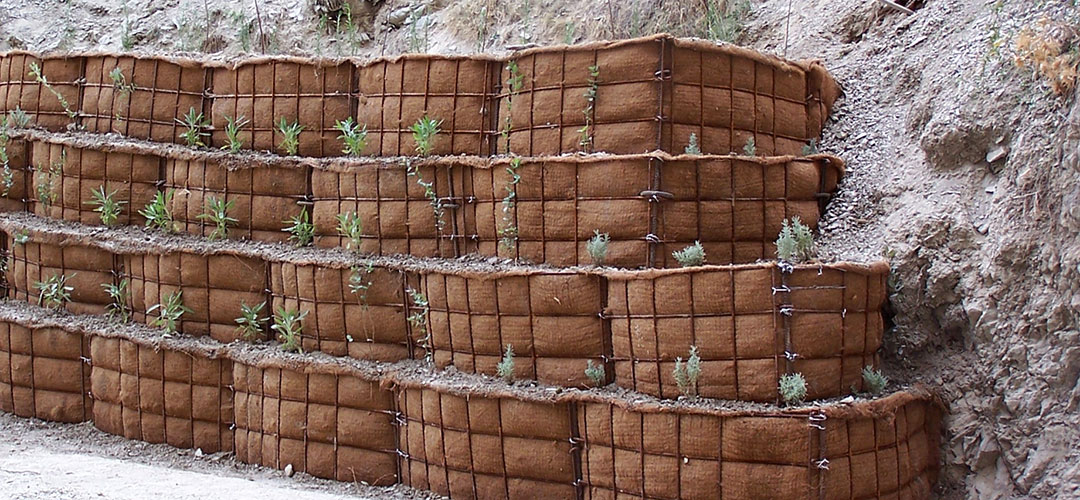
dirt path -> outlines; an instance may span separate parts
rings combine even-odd
[[[194,450],[183,450],[164,445],[153,445],[103,433],[89,424],[57,424],[0,413],[0,497],[7,499],[90,499],[141,500],[147,498],[170,498],[176,500],[202,500],[208,498],[257,498],[261,500],[324,500],[344,498],[359,499],[404,499],[437,497],[403,487],[382,488],[317,479],[305,474],[297,474],[290,479],[281,471],[238,463],[230,453],[198,456]]]

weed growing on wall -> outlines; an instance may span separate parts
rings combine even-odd
[[[698,139],[695,133],[691,133],[689,137],[688,144],[685,148],[684,151],[685,154],[698,155],[702,155],[701,150],[698,143]]]
[[[69,103],[64,96],[51,85],[37,63],[30,62],[30,75],[40,84],[51,93],[52,93],[61,105],[67,116],[71,121],[71,126],[75,127],[78,113],[72,109]]]
[[[429,199],[432,209],[437,231],[440,233],[444,230],[446,224],[444,219],[445,211],[445,206],[442,199],[439,198],[435,190],[433,181],[425,181],[420,174],[419,169],[411,160],[407,159],[405,161],[407,176],[412,177],[416,177],[418,185],[423,188],[425,198]]]
[[[415,151],[420,156],[428,156],[434,148],[433,140],[441,132],[440,127],[443,121],[432,119],[426,115],[410,126],[415,145]]]
[[[67,280],[76,274],[69,276],[62,274],[55,274],[43,281],[36,281],[33,286],[39,291],[39,296],[38,305],[51,309],[59,309],[71,301],[71,294],[75,288],[67,284]]]
[[[308,246],[313,241],[315,228],[306,209],[303,206],[299,214],[283,222],[290,225],[284,228],[284,231],[290,234],[289,241],[293,241],[296,247],[301,247]]]
[[[112,69],[109,74],[109,78],[113,83],[114,88],[119,92],[121,96],[128,97],[135,90],[135,86],[128,82],[121,68],[118,66]]]
[[[173,231],[174,227],[173,216],[170,208],[174,194],[174,189],[168,189],[164,192],[158,191],[152,200],[143,209],[139,210],[139,214],[143,216],[146,221],[145,226],[169,232]]]
[[[807,384],[804,376],[800,373],[794,373],[792,374],[786,374],[781,377],[779,381],[779,392],[782,400],[788,405],[797,404],[803,402],[807,394]]]
[[[300,312],[293,309],[287,309],[280,305],[274,313],[273,323],[271,327],[278,335],[278,339],[281,343],[281,350],[288,352],[297,352],[302,354],[303,350],[301,345],[302,335],[302,322],[309,311]]]
[[[201,112],[197,113],[194,107],[190,107],[188,113],[184,115],[182,119],[175,119],[177,123],[184,127],[183,131],[180,135],[187,145],[193,147],[205,147],[206,145],[202,140],[210,135],[206,130],[210,125]]]
[[[347,212],[336,216],[337,224],[337,232],[346,239],[346,249],[351,249],[359,251],[363,235],[362,222],[360,216],[354,212]]]
[[[869,366],[865,366],[862,371],[862,376],[864,383],[864,387],[866,391],[874,395],[878,395],[882,393],[890,381],[881,371],[875,370]]]
[[[517,241],[519,232],[516,223],[516,213],[515,209],[517,196],[516,187],[520,183],[521,177],[517,172],[521,166],[521,158],[515,157],[510,162],[505,171],[510,175],[510,179],[505,187],[506,194],[502,201],[502,226],[499,230],[500,242],[500,246],[508,251],[513,249]]]
[[[503,379],[506,383],[512,383],[514,379],[515,356],[513,348],[511,344],[507,344],[503,357],[496,367],[496,373],[498,377]]]
[[[610,241],[610,237],[608,233],[600,233],[599,230],[594,230],[594,236],[589,239],[586,244],[586,250],[595,265],[600,266],[605,264],[608,252],[608,248]]]
[[[780,260],[794,262],[813,260],[816,251],[810,228],[802,223],[798,216],[794,216],[789,220],[785,219],[782,224],[782,228],[776,241],[777,255]]]
[[[7,149],[10,139],[8,131],[8,124],[4,123],[0,128],[0,168],[0,189],[2,189],[0,196],[7,197],[14,186],[15,180],[13,171],[10,167]]]
[[[30,236],[29,232],[25,230],[22,230],[14,234],[13,239],[15,245],[23,245],[29,242]]]
[[[44,206],[49,207],[54,204],[58,196],[55,183],[61,179],[62,171],[63,167],[66,162],[66,150],[62,149],[59,161],[51,163],[47,168],[41,165],[37,165],[36,188],[37,200]]]
[[[819,154],[818,142],[816,138],[811,138],[807,144],[803,146],[802,151],[802,156],[807,156]]]
[[[583,112],[584,116],[584,126],[577,131],[580,133],[579,146],[584,152],[590,152],[593,144],[593,126],[595,106],[598,90],[599,67],[595,65],[588,67],[589,73],[588,86],[583,96],[586,102]]]
[[[247,341],[252,341],[256,339],[263,333],[268,317],[260,317],[267,302],[264,301],[254,306],[250,306],[245,303],[241,303],[241,316],[234,320],[238,324],[237,331],[241,338]]]
[[[375,269],[374,264],[369,262],[364,267],[356,266],[352,267],[349,279],[348,288],[351,293],[357,296],[361,303],[364,310],[368,309],[368,299],[367,295],[368,291],[373,284],[372,277]]]
[[[107,194],[105,191],[105,186],[101,185],[100,187],[92,192],[92,200],[84,203],[94,206],[94,211],[99,213],[100,219],[103,225],[108,226],[112,226],[117,222],[122,210],[122,206],[126,204],[126,201],[116,200],[117,189]]]
[[[594,365],[592,360],[587,360],[587,364],[584,372],[586,376],[592,383],[593,387],[600,387],[604,385],[606,378],[604,365],[599,363]]]
[[[433,359],[433,352],[430,344],[431,340],[431,333],[428,328],[427,320],[429,309],[429,302],[425,295],[421,292],[410,287],[407,291],[412,303],[410,308],[411,312],[407,318],[414,334],[417,331],[422,331],[424,336],[417,340],[417,345],[425,351],[425,360],[429,362]]]
[[[743,149],[743,154],[746,156],[756,156],[757,153],[756,148],[756,143],[755,138],[752,136],[747,139]]]
[[[225,115],[226,124],[225,129],[227,144],[221,147],[222,150],[226,150],[234,154],[240,152],[243,146],[243,142],[239,136],[243,127],[249,123],[245,117],[241,116],[235,118]]]
[[[128,305],[130,297],[130,281],[127,277],[116,284],[108,283],[100,284],[110,298],[110,302],[106,307],[106,315],[108,318],[118,320],[122,322],[128,322],[131,317],[131,309]]]
[[[165,329],[167,334],[175,334],[178,330],[179,322],[185,313],[193,312],[183,304],[182,294],[182,290],[178,290],[165,296],[164,301],[158,304],[151,306],[147,311],[148,315],[157,315],[151,321],[152,326]]]
[[[207,236],[210,241],[217,240],[226,239],[228,235],[228,226],[236,224],[238,220],[228,215],[229,210],[233,208],[234,204],[234,200],[227,201],[223,198],[217,198],[213,196],[206,196],[206,206],[203,213],[198,215],[196,219],[210,221],[214,226],[212,232]]]
[[[510,139],[510,134],[512,127],[512,113],[514,97],[516,93],[522,90],[524,82],[524,78],[520,71],[516,61],[511,60],[507,64],[506,68],[509,75],[506,85],[509,90],[506,101],[506,115],[502,129],[500,133],[505,144],[507,154],[511,154]]]
[[[283,138],[279,146],[287,155],[292,156],[297,154],[299,146],[299,135],[306,128],[297,122],[289,123],[283,116],[277,124],[277,131],[282,134]]]
[[[343,141],[344,146],[342,152],[347,155],[354,156],[361,156],[367,145],[367,138],[368,132],[365,124],[362,129],[351,116],[343,121],[336,121],[334,128],[342,133],[337,138]]]
[[[699,240],[693,244],[688,246],[681,250],[673,252],[673,256],[681,267],[687,267],[700,266],[704,264],[706,260],[706,253]]]
[[[701,372],[701,362],[696,346],[691,345],[688,358],[684,365],[683,358],[677,357],[673,372],[673,376],[680,391],[686,397],[697,397],[697,382]]]
[[[30,123],[30,118],[28,114],[17,105],[15,109],[9,112],[6,118],[6,126],[13,128],[27,128]]]

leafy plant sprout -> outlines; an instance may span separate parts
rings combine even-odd
[[[111,319],[118,319],[122,322],[128,322],[131,317],[131,308],[127,305],[130,297],[130,279],[124,278],[116,284],[108,283],[101,284],[102,287],[110,297],[110,302],[106,307],[106,316]]]
[[[63,108],[67,116],[74,124],[78,114],[76,111],[72,110],[69,103],[65,97],[50,84],[37,63],[30,62],[30,74],[34,79],[55,96]]]
[[[40,165],[37,168],[38,172],[37,177],[36,188],[35,186],[38,201],[43,205],[47,207],[52,206],[56,201],[58,194],[54,184],[57,180],[61,178],[63,166],[66,162],[66,149],[61,149],[61,158],[56,162],[51,163],[47,168]]]
[[[677,357],[673,372],[673,376],[680,391],[686,397],[697,397],[697,382],[701,372],[701,362],[696,346],[690,346],[689,357],[684,365],[683,358]]]
[[[809,156],[819,154],[818,141],[816,138],[811,138],[807,144],[803,146],[802,151],[802,156]]]
[[[280,305],[274,314],[273,323],[271,327],[278,335],[278,339],[281,343],[281,350],[288,352],[294,352],[303,353],[301,344],[302,336],[302,322],[309,311],[300,312],[293,309],[287,309]]]
[[[367,309],[367,293],[373,283],[370,277],[374,272],[374,264],[369,262],[362,268],[359,266],[352,266],[348,286],[350,293],[357,295],[363,307]]]
[[[116,223],[122,210],[122,206],[126,204],[126,201],[116,200],[115,197],[118,191],[114,189],[111,193],[106,194],[104,185],[100,185],[98,189],[92,192],[92,200],[85,203],[95,206],[94,211],[99,213],[101,222],[106,226],[111,226]]]
[[[578,130],[580,135],[579,144],[583,151],[590,152],[593,142],[592,130],[593,126],[593,117],[598,90],[599,67],[595,65],[588,67],[589,73],[588,86],[583,96],[586,101],[586,105],[583,110],[585,122],[582,128]]]
[[[512,383],[514,379],[514,374],[515,356],[513,348],[511,344],[507,344],[503,357],[496,367],[496,373],[498,377],[503,379],[506,383]]]
[[[185,127],[181,135],[187,145],[193,147],[205,147],[204,138],[210,135],[205,129],[209,127],[210,123],[206,120],[201,112],[197,113],[194,107],[190,107],[188,113],[184,115],[182,120],[176,119],[177,123]]]
[[[419,172],[419,167],[412,163],[409,159],[405,159],[407,176],[417,178],[417,184],[423,188],[425,197],[429,199],[433,212],[437,231],[441,233],[445,227],[444,214],[445,216],[445,207],[442,200],[438,196],[434,188],[434,183],[429,181],[424,181]]]
[[[869,366],[865,366],[862,371],[862,376],[864,383],[864,388],[870,393],[874,395],[878,395],[882,393],[890,381],[881,371],[876,370]]]
[[[414,333],[420,329],[425,335],[418,339],[417,343],[425,352],[425,360],[431,362],[433,355],[430,344],[431,338],[431,334],[427,327],[427,317],[429,310],[429,301],[422,292],[408,287],[407,292],[412,303],[412,311],[407,318],[407,321],[410,325]]]
[[[737,0],[733,2],[708,2],[704,20],[705,37],[711,40],[734,43],[743,30],[742,21],[750,11],[751,6],[749,0]]]
[[[135,89],[134,85],[127,82],[126,78],[121,68],[118,66],[112,69],[109,73],[109,77],[113,83],[115,89],[119,91],[121,95],[126,96],[130,95]]]
[[[785,219],[782,224],[782,228],[776,241],[777,255],[780,260],[795,262],[812,260],[816,252],[811,230],[808,226],[802,224],[799,216],[794,216],[790,220]]]
[[[171,232],[174,227],[173,216],[169,207],[170,207],[174,193],[174,189],[169,189],[163,192],[158,191],[152,200],[142,209],[139,212],[146,220],[145,226]]]
[[[178,290],[165,296],[164,301],[158,304],[151,306],[147,311],[147,315],[157,315],[151,321],[152,326],[165,329],[167,334],[171,335],[177,333],[179,322],[183,314],[193,312],[183,304],[182,294],[182,290]]]
[[[198,215],[197,218],[201,220],[208,220],[216,226],[208,236],[210,241],[222,239],[226,239],[228,235],[228,225],[238,223],[237,219],[229,216],[228,211],[232,209],[234,205],[234,200],[227,201],[223,198],[217,198],[213,196],[207,196],[204,213]]]
[[[363,236],[362,221],[359,215],[353,211],[336,215],[337,223],[337,232],[347,240],[346,245],[346,249],[360,250]]]
[[[297,154],[299,147],[299,135],[306,128],[298,123],[300,122],[289,123],[283,116],[278,123],[278,131],[283,135],[283,139],[279,146],[286,154],[291,156]]]
[[[510,134],[512,127],[512,114],[514,95],[523,88],[524,78],[520,71],[516,61],[512,60],[507,63],[506,69],[510,75],[506,83],[510,91],[507,96],[506,102],[507,106],[506,114],[503,127],[500,133],[506,145],[506,152],[510,154]]]
[[[13,238],[15,245],[22,245],[28,243],[30,238],[30,234],[27,230],[23,230],[14,234]]]
[[[13,128],[27,128],[30,123],[30,118],[28,114],[17,105],[16,108],[8,113],[6,120],[7,126]]]
[[[803,402],[807,394],[807,383],[802,373],[784,374],[779,380],[779,392],[782,400],[788,405],[797,404]]]
[[[516,203],[516,186],[520,183],[521,177],[517,172],[520,168],[521,164],[521,157],[514,157],[510,162],[505,171],[511,176],[505,188],[507,194],[502,201],[502,226],[499,230],[500,240],[500,246],[507,250],[512,250],[518,238],[518,229],[515,223],[514,210]]]
[[[241,316],[234,320],[238,325],[237,331],[243,340],[250,341],[255,340],[264,330],[265,325],[269,318],[260,316],[267,302],[264,301],[255,306],[250,306],[245,303],[241,303]]]
[[[606,261],[608,250],[608,246],[610,242],[610,237],[608,233],[600,233],[599,230],[594,230],[594,236],[587,241],[586,246],[587,252],[595,265],[599,266],[603,266]]]
[[[592,383],[594,387],[599,387],[603,386],[606,379],[604,364],[599,364],[594,365],[592,360],[587,360],[587,365],[584,372],[586,376]]]
[[[290,233],[289,241],[293,241],[296,247],[301,247],[308,246],[313,241],[315,229],[306,208],[302,207],[299,214],[283,222],[290,225],[284,228],[285,232]]]
[[[688,145],[685,147],[684,152],[685,154],[696,155],[701,155],[702,153],[698,143],[698,139],[695,133],[691,133],[689,137]]]
[[[441,132],[440,127],[443,121],[433,119],[426,115],[410,126],[415,144],[415,149],[418,155],[423,156],[428,156],[434,148],[433,139]]]
[[[755,138],[752,136],[747,139],[745,146],[744,144],[743,152],[745,156],[756,156],[756,145]]]
[[[679,263],[681,267],[687,267],[700,266],[704,264],[706,260],[706,253],[700,241],[695,241],[695,243],[686,247],[682,250],[673,252],[673,256]]]
[[[7,197],[14,186],[14,172],[10,167],[7,149],[10,139],[8,132],[8,127],[6,123],[0,127],[0,165],[2,165],[2,174],[0,174],[0,186],[2,186],[2,192],[0,196]]]
[[[342,133],[337,137],[344,142],[342,153],[353,156],[361,156],[367,145],[367,138],[368,132],[365,124],[362,129],[359,124],[355,123],[351,116],[343,121],[336,121],[334,128]]]
[[[51,309],[59,309],[71,301],[71,294],[75,288],[67,284],[67,280],[75,275],[68,276],[63,274],[55,274],[43,281],[36,281],[33,287],[39,291],[39,296],[38,305]]]
[[[249,123],[245,117],[241,116],[234,118],[227,115],[223,117],[226,121],[225,130],[227,144],[221,147],[222,150],[227,150],[234,154],[240,152],[243,146],[243,142],[239,135],[243,127]]]

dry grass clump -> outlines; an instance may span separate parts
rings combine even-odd
[[[1016,38],[1014,61],[1015,65],[1022,70],[1027,70],[1046,81],[1054,94],[1061,96],[1069,95],[1076,87],[1077,81],[1080,76],[1080,48],[1077,44],[1078,34],[1077,28],[1043,18],[1034,29],[1029,26],[1020,31]]]

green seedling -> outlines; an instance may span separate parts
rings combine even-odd
[[[38,305],[51,309],[59,309],[71,301],[71,294],[74,288],[66,283],[68,279],[75,276],[75,273],[70,276],[60,274],[56,274],[43,281],[36,281],[33,287],[39,291],[39,296]]]
[[[290,233],[289,241],[293,241],[296,247],[302,247],[310,245],[314,237],[315,228],[306,209],[302,207],[299,214],[283,222],[290,225],[284,228],[285,232]]]
[[[788,405],[797,404],[803,402],[807,394],[807,384],[804,376],[800,373],[794,373],[792,374],[786,374],[781,377],[779,381],[779,392],[782,400]]]
[[[367,145],[367,138],[368,132],[365,124],[362,129],[359,124],[355,123],[351,116],[344,121],[336,121],[334,128],[342,133],[337,138],[343,141],[344,146],[342,152],[347,155],[354,156],[361,156]]]
[[[13,238],[15,245],[23,245],[29,242],[30,238],[30,234],[27,230],[23,230],[14,234]]]
[[[30,116],[18,106],[14,110],[10,110],[6,118],[6,122],[7,126],[16,129],[29,127],[30,121]]]
[[[437,231],[441,233],[445,227],[445,222],[444,218],[445,212],[445,206],[435,191],[433,182],[426,181],[421,177],[418,166],[414,165],[410,160],[405,160],[407,176],[417,177],[417,184],[423,188],[425,197],[429,199],[432,209]]]
[[[7,149],[10,139],[7,126],[0,126],[0,165],[2,165],[2,173],[0,173],[0,187],[2,187],[2,192],[0,196],[7,197],[14,186],[15,181],[14,176],[14,172],[10,167]]]
[[[516,190],[517,185],[520,183],[521,177],[517,172],[521,166],[521,158],[515,157],[510,162],[505,171],[510,175],[510,180],[505,187],[506,195],[502,201],[502,226],[499,230],[500,240],[500,246],[507,250],[514,249],[514,244],[518,238],[518,228],[515,222],[515,211],[517,195]]]
[[[599,230],[594,230],[594,236],[589,239],[586,244],[586,250],[595,265],[602,266],[605,264],[608,252],[608,248],[610,241],[610,237],[608,233],[600,233]]]
[[[178,290],[165,296],[164,302],[151,306],[147,311],[147,315],[157,315],[151,321],[151,325],[157,327],[165,329],[167,334],[177,334],[179,322],[183,314],[193,312],[183,304],[182,294],[182,290]]]
[[[697,397],[697,382],[701,372],[701,362],[696,346],[691,346],[688,359],[684,364],[682,357],[677,358],[673,372],[673,376],[680,391],[686,397]]]
[[[302,322],[309,311],[300,312],[296,310],[279,307],[274,314],[273,323],[271,327],[278,335],[278,339],[281,343],[281,350],[288,352],[294,352],[303,353],[301,342],[302,338]]]
[[[507,344],[503,357],[496,367],[496,375],[508,383],[512,383],[514,379],[514,367],[515,363],[514,356],[515,356],[512,345]]]
[[[752,136],[747,139],[745,146],[744,144],[743,152],[745,156],[756,156],[756,145],[755,138]]]
[[[86,203],[90,205],[95,206],[94,211],[99,213],[101,222],[106,226],[113,226],[118,220],[122,210],[122,206],[126,204],[126,201],[119,201],[114,198],[118,191],[114,190],[106,195],[104,184],[96,190],[92,192],[92,200]]]
[[[433,139],[441,132],[440,127],[443,121],[432,119],[426,115],[410,126],[415,144],[415,149],[418,155],[423,156],[428,156],[434,148]]]
[[[357,295],[362,304],[365,309],[367,308],[367,293],[373,283],[371,277],[375,269],[373,264],[369,262],[363,269],[358,266],[352,267],[348,285],[350,293]]]
[[[579,145],[583,151],[587,152],[591,151],[593,140],[593,126],[595,106],[598,90],[599,69],[597,65],[589,66],[589,73],[588,86],[583,96],[586,102],[583,112],[585,124],[578,131],[580,135]]]
[[[128,96],[135,90],[135,86],[127,82],[126,78],[121,68],[118,66],[112,69],[109,74],[109,77],[112,81],[115,89],[123,96]]]
[[[700,266],[704,264],[706,260],[706,253],[700,241],[695,241],[695,243],[686,247],[682,250],[676,251],[672,254],[681,267],[687,267]]]
[[[417,340],[417,345],[425,350],[425,361],[431,361],[433,354],[431,350],[431,333],[427,327],[427,318],[429,310],[429,301],[423,293],[410,287],[407,291],[412,303],[411,309],[412,311],[407,318],[407,321],[410,325],[414,334],[418,331],[422,331],[424,335]]]
[[[243,146],[243,141],[239,136],[243,127],[249,123],[245,117],[241,116],[234,118],[227,115],[223,117],[226,121],[225,132],[227,140],[227,144],[221,147],[222,150],[227,150],[234,154],[240,152]]]
[[[283,139],[279,146],[286,154],[291,156],[297,154],[299,147],[299,135],[306,128],[298,123],[300,122],[289,123],[283,116],[278,123],[277,131],[283,135]]]
[[[506,67],[509,77],[506,83],[509,90],[506,100],[506,114],[501,132],[500,133],[506,145],[506,153],[510,154],[510,133],[512,129],[512,115],[513,103],[515,94],[523,89],[524,81],[524,77],[521,73],[516,61],[512,60],[508,62]]]
[[[684,152],[686,154],[697,155],[701,155],[702,153],[698,143],[698,139],[695,133],[691,133],[689,137],[689,141],[687,146],[685,147]]]
[[[794,216],[789,220],[785,219],[782,224],[782,228],[776,241],[777,255],[780,260],[794,262],[812,260],[816,253],[812,233],[809,227],[803,224],[798,216]]]
[[[106,307],[106,316],[112,319],[118,319],[122,322],[127,322],[130,320],[132,311],[128,304],[130,297],[130,279],[124,278],[117,284],[107,283],[101,284],[102,287],[110,297],[110,302]]]
[[[812,138],[807,144],[803,146],[802,151],[802,156],[807,156],[819,154],[818,142],[816,138]]]
[[[201,220],[208,220],[216,226],[208,236],[210,241],[222,239],[226,239],[228,235],[228,226],[231,224],[236,224],[238,220],[228,215],[228,211],[232,209],[234,205],[234,200],[227,201],[223,198],[217,198],[213,196],[207,196],[205,211],[196,217]]]
[[[237,332],[243,340],[250,341],[254,340],[264,332],[265,325],[269,318],[260,316],[267,302],[264,301],[255,306],[250,306],[245,303],[241,303],[241,316],[234,321],[238,324]]]
[[[204,138],[210,135],[205,129],[209,127],[210,123],[206,120],[201,112],[197,113],[193,107],[190,107],[188,113],[181,119],[174,120],[185,128],[181,135],[187,145],[193,147],[205,147]]]
[[[58,197],[57,189],[55,189],[55,185],[56,181],[61,179],[63,166],[66,162],[66,149],[62,149],[60,160],[50,164],[47,168],[40,165],[37,166],[37,180],[35,188],[38,200],[43,206],[50,207],[55,203]]]
[[[878,395],[882,393],[890,381],[880,370],[874,370],[871,366],[866,366],[862,371],[862,375],[864,383],[864,388],[870,393],[874,395]]]
[[[606,380],[605,368],[603,364],[599,364],[594,365],[592,360],[587,360],[587,365],[584,372],[586,376],[592,383],[594,387],[599,387],[603,386]]]
[[[336,215],[337,223],[337,232],[347,240],[346,245],[346,249],[353,249],[359,251],[363,239],[362,221],[359,215],[354,212],[348,212]]]
[[[69,103],[65,97],[51,85],[37,63],[30,62],[30,75],[39,83],[55,96],[63,108],[65,113],[74,125],[78,115],[76,111],[72,110]]]
[[[146,205],[143,209],[139,210],[139,214],[143,216],[146,220],[145,226],[171,232],[174,228],[173,216],[170,207],[174,193],[174,189],[169,189],[163,192],[157,192],[151,202]]]

